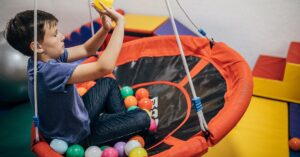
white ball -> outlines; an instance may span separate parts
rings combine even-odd
[[[99,157],[103,154],[102,153],[101,149],[97,146],[91,146],[87,148],[85,152],[85,157]]]
[[[136,140],[130,140],[130,141],[126,143],[125,148],[125,152],[127,156],[128,156],[131,150],[138,147],[142,147],[140,143]]]
[[[50,143],[50,147],[58,153],[60,154],[64,154],[66,151],[68,147],[68,145],[65,141],[58,139],[53,139]]]

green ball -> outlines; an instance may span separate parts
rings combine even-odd
[[[77,144],[71,146],[67,149],[66,156],[69,157],[84,157],[84,151],[83,147]]]
[[[127,112],[130,111],[134,110],[138,108],[137,106],[132,106],[128,108],[127,111]]]
[[[101,151],[102,151],[110,146],[102,146],[100,147]]]
[[[121,90],[121,94],[124,99],[128,96],[133,96],[134,93],[131,87],[127,86],[124,86]]]

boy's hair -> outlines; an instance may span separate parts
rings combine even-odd
[[[22,53],[27,56],[33,56],[33,52],[31,48],[30,49],[30,44],[34,39],[34,11],[32,10],[28,10],[19,13],[13,18],[8,22],[6,29],[6,38],[9,44],[16,49]],[[56,25],[58,21],[58,19],[53,15],[49,13],[39,10],[37,12],[37,41],[39,42],[43,42],[44,37],[45,33],[45,24],[47,24],[51,27]]]

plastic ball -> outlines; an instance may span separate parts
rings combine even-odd
[[[135,148],[129,153],[129,157],[148,157],[147,151],[143,148]]]
[[[146,109],[142,109],[145,111],[146,111],[149,116],[150,120],[152,117],[151,112]]]
[[[147,89],[143,88],[139,88],[135,93],[136,98],[139,100],[141,100],[143,98],[149,98],[149,91]]]
[[[68,149],[68,145],[65,141],[58,139],[53,139],[50,143],[50,147],[55,151],[60,154],[64,154],[67,150]]]
[[[83,87],[79,87],[78,89],[77,87],[77,91],[80,96],[83,96],[87,91],[87,89]]]
[[[109,147],[103,150],[105,151],[102,152],[102,156],[100,157],[118,157],[118,151],[115,149],[111,147]]]
[[[141,109],[146,109],[150,111],[151,110],[153,105],[152,101],[148,98],[141,98],[143,99],[139,100],[138,105]]]
[[[114,146],[114,147],[118,152],[119,157],[125,157],[126,156],[125,153],[125,147],[126,143],[124,142],[117,142]]]
[[[294,151],[300,151],[300,139],[298,138],[294,138],[296,137],[292,138],[289,140],[289,147]]]
[[[110,146],[101,146],[100,148],[102,151],[109,147]]]
[[[127,97],[126,97],[124,101],[126,108],[128,108],[132,106],[137,106],[137,99],[133,96],[129,96]]]
[[[96,1],[99,1],[103,3],[106,7],[111,8],[112,8],[112,7],[114,0],[95,0],[93,1],[95,6],[100,10],[104,10],[104,8]]]
[[[97,146],[91,146],[87,148],[85,152],[85,157],[100,157],[102,153],[101,149]]]
[[[66,156],[69,157],[83,157],[84,155],[84,149],[82,148],[83,147],[77,144],[71,146],[67,149]]]
[[[137,109],[138,109],[138,106],[132,106],[128,108],[127,111],[127,112],[130,111]]]
[[[145,146],[145,142],[143,138],[144,137],[142,137],[138,135],[135,136],[129,139],[132,140],[137,140],[141,145],[143,148]]]
[[[149,130],[151,132],[156,132],[157,130],[157,125],[155,121],[156,120],[151,119]]]
[[[140,143],[136,140],[131,140],[127,142],[125,146],[125,154],[128,155],[129,155],[130,151],[134,149],[134,148],[141,147],[142,147]]]
[[[124,86],[121,90],[121,94],[124,99],[128,96],[133,96],[134,93],[131,87],[127,86]]]

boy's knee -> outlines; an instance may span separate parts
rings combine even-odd
[[[142,123],[146,126],[148,126],[146,127],[150,126],[150,120],[151,120],[147,112],[143,110],[139,109],[135,109],[137,110],[132,110],[135,112],[135,116],[136,120],[138,123]]]

